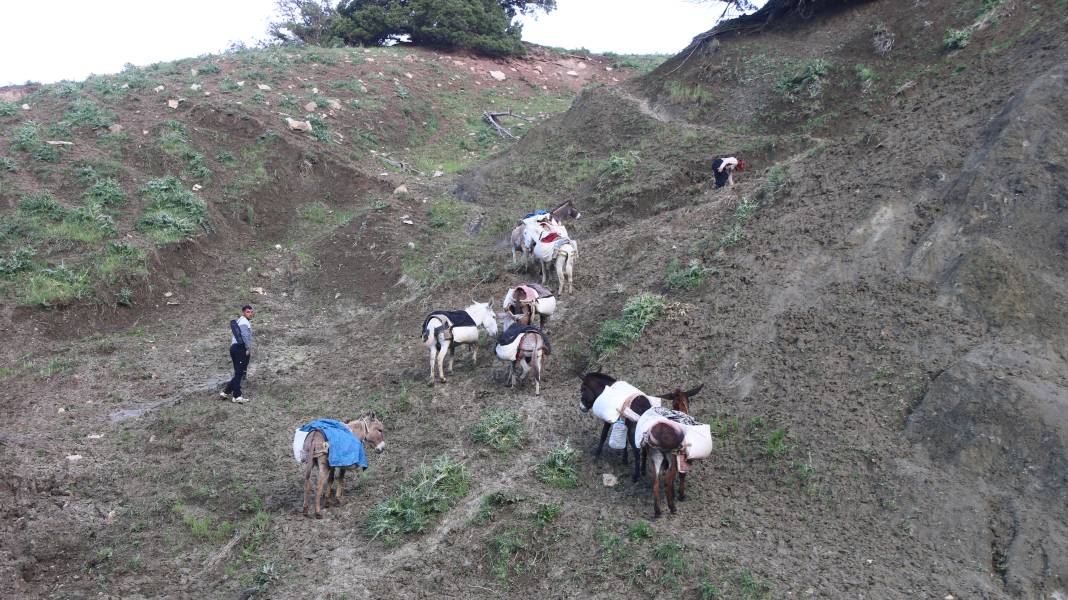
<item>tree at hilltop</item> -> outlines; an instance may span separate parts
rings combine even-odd
[[[465,49],[492,56],[517,55],[525,52],[521,43],[521,25],[512,21],[519,14],[529,14],[539,10],[550,11],[556,8],[556,0],[343,0],[334,8],[322,0],[279,0],[279,7],[285,21],[271,26],[271,34],[280,39],[297,40],[320,45],[339,43],[350,45],[380,45],[393,41],[444,49]]]

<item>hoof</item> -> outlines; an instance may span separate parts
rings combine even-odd
[[[315,515],[315,519],[322,519],[322,514],[320,513],[316,513]]]
[[[678,499],[681,503],[681,501],[685,501],[686,499],[685,495],[680,494],[678,497]]]
[[[341,498],[337,498],[336,500],[336,504],[337,506],[341,506],[343,505],[343,501]]]
[[[632,483],[636,483],[639,481],[639,477],[637,476],[632,476],[631,479]]]
[[[674,508],[672,508],[668,510],[670,510],[670,514],[675,515],[677,512],[678,511]]]

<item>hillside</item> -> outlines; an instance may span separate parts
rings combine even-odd
[[[1058,598],[1068,594],[1066,298],[1066,5],[1062,2],[924,0],[908,11],[890,1],[813,3],[814,12],[726,24],[641,77],[633,58],[550,55],[496,66],[409,50],[267,50],[198,59],[33,90],[0,107],[4,155],[3,318],[12,340],[2,351],[4,492],[0,569],[5,593],[45,597],[498,597],[526,593],[550,597],[833,598]],[[427,311],[493,298],[532,275],[511,266],[504,240],[517,215],[567,199],[577,201],[584,217],[568,226],[581,244],[574,296],[564,296],[551,328],[553,352],[539,398],[529,385],[507,390],[487,341],[476,368],[462,351],[450,382],[429,387],[418,327]],[[633,485],[615,450],[594,458],[598,423],[575,410],[579,374],[595,367],[653,392],[705,383],[692,412],[716,432],[717,451],[691,473],[678,514],[652,519],[649,478]],[[318,417],[350,418],[372,408],[386,421],[388,449],[348,484],[346,505],[328,507],[322,522],[300,516],[301,482],[289,450],[292,428]],[[225,322],[246,299],[258,305],[248,406],[218,401],[214,391],[228,378]],[[711,189],[709,157],[727,153],[751,163],[733,188]],[[499,107],[534,118],[515,121],[519,142],[504,142],[481,121],[481,112]],[[644,331],[621,343],[621,310],[640,301],[647,310]],[[478,432],[502,415],[520,441],[493,449]],[[301,119],[315,108],[312,135],[286,130],[281,111]]]

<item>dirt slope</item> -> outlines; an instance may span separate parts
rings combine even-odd
[[[302,206],[331,192],[313,220],[273,213],[257,236],[185,246],[169,264],[205,278],[172,314],[138,317],[109,333],[57,342],[19,332],[36,349],[25,359],[10,349],[3,433],[5,507],[1,564],[12,592],[41,596],[411,598],[515,596],[586,597],[1058,598],[1068,593],[1065,457],[1068,434],[1064,256],[1066,6],[1061,2],[920,2],[907,11],[889,0],[843,4],[808,19],[781,18],[761,30],[713,36],[632,83],[587,87],[566,113],[534,126],[508,151],[480,150],[478,167],[436,178],[393,172],[380,178],[374,156],[329,152],[310,163],[314,182],[281,188]],[[483,352],[476,368],[462,352],[449,384],[429,387],[417,326],[427,311],[494,297],[534,274],[508,265],[503,239],[517,214],[569,198],[579,203],[584,218],[568,226],[580,243],[575,296],[563,296],[551,329],[554,351],[540,396],[500,386],[500,370]],[[648,480],[632,485],[615,451],[592,457],[598,424],[575,410],[579,373],[596,367],[654,393],[703,381],[693,412],[716,431],[717,451],[691,474],[679,513],[653,521]],[[317,417],[349,417],[371,407],[387,421],[389,447],[349,489],[348,502],[317,521],[299,516],[301,491],[289,450],[290,428]],[[370,540],[365,530],[375,505],[402,492],[411,472],[444,456],[460,462],[471,476],[469,490],[419,532]],[[249,405],[222,404],[211,395],[227,374],[218,328],[249,285],[262,285]],[[664,295],[664,310],[637,339],[605,357],[592,357],[591,342],[631,298],[644,291]],[[521,447],[497,452],[471,439],[476,425],[489,409],[515,412],[528,432]],[[577,450],[575,488],[558,489],[537,479],[534,468],[566,441]],[[732,189],[710,190],[709,157],[736,152],[752,164]],[[965,48],[945,48],[949,29],[971,31]],[[26,324],[58,323],[69,311],[15,319]],[[275,184],[309,173],[296,156]],[[346,200],[351,194],[370,195],[360,212]],[[252,275],[231,282],[234,261]],[[408,198],[388,193],[401,182],[410,186]]]

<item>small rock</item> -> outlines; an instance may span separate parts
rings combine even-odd
[[[414,225],[414,223],[412,220],[408,218],[404,218],[403,220],[402,218],[402,223],[409,225]]]
[[[190,75],[195,77],[198,73],[198,70],[195,68],[191,68],[190,71]]]
[[[238,87],[244,87],[245,81],[240,81],[236,82],[236,84]]]
[[[122,131],[124,127],[120,124],[116,123],[109,126],[108,129],[111,133],[117,133]]]
[[[105,523],[109,525],[113,523],[117,515],[116,511],[114,510],[110,510],[112,511],[109,511],[105,519]]]
[[[89,434],[88,436],[87,434],[87,439],[93,439],[93,440],[97,439],[101,439],[103,438],[103,434]]]
[[[66,411],[65,407],[59,407],[57,411],[58,414],[62,414],[66,412]]]
[[[329,99],[328,102],[328,106],[333,110],[341,110],[342,106],[339,100],[335,99]]]
[[[173,109],[177,109],[179,105],[180,101],[179,99],[170,99],[167,103],[169,107]]]
[[[200,90],[202,86],[199,84],[195,83],[190,85],[190,89],[194,91],[196,91]]]
[[[576,77],[578,77],[579,75],[576,71],[570,70],[565,73],[569,76]]]
[[[201,184],[194,184],[192,188],[193,192],[201,190],[202,188]]]
[[[317,106],[315,102],[309,102],[304,105],[304,109],[308,112],[314,112]]]
[[[602,476],[603,485],[606,487],[615,487],[618,483],[618,478],[613,474],[608,473],[604,473]]]
[[[312,93],[314,94],[318,94],[319,93],[319,89],[317,87],[313,87],[312,89]]]
[[[30,110],[30,105],[24,103],[21,107],[23,111],[24,110]]]
[[[416,246],[414,242],[410,241],[407,244],[409,248],[410,248],[414,249]]]
[[[443,175],[444,174],[443,172],[439,170],[435,170],[432,175],[432,177],[439,177]]]
[[[409,192],[408,188],[403,184],[394,189],[393,195],[407,195]]]
[[[411,79],[413,79],[414,78],[412,74],[407,72],[404,73],[404,74],[406,78]]]
[[[259,294],[260,295],[265,295],[266,293],[263,287],[253,287],[251,289],[250,287],[250,292]]]
[[[609,66],[606,66],[604,71],[611,72],[613,71],[613,67]]]
[[[180,305],[180,302],[179,302],[175,300],[171,300],[166,302],[166,305],[171,306],[175,306]]]
[[[286,122],[290,129],[298,131],[311,132],[312,130],[312,124],[308,121],[301,121],[297,120],[287,117]]]
[[[168,291],[163,294],[164,297],[168,298],[173,296],[173,292]]]
[[[272,88],[268,85],[264,84],[258,84],[258,89],[264,91],[271,91]]]
[[[149,131],[147,130],[143,130],[142,133],[144,135],[148,135],[149,133]]]
[[[66,459],[71,462],[75,462],[79,461],[83,459],[82,455],[78,454],[72,454],[74,455],[70,455],[66,456]]]
[[[456,66],[464,66],[464,62],[454,60],[453,63]]]
[[[587,67],[588,66],[584,63],[580,63],[576,66],[578,66],[578,69],[586,69]]]
[[[335,294],[334,299],[336,300],[340,298],[341,297],[341,293],[339,292]]]
[[[162,92],[165,88],[163,85],[159,85],[155,87],[154,90],[157,93]]]
[[[204,91],[203,94],[205,96],[210,96],[211,94],[211,92],[209,91]]]
[[[506,79],[506,75],[500,71],[495,70],[493,71],[489,71],[490,76],[494,79],[498,81],[502,81]]]
[[[276,244],[275,247],[276,250],[281,250],[282,248],[281,244]]]

